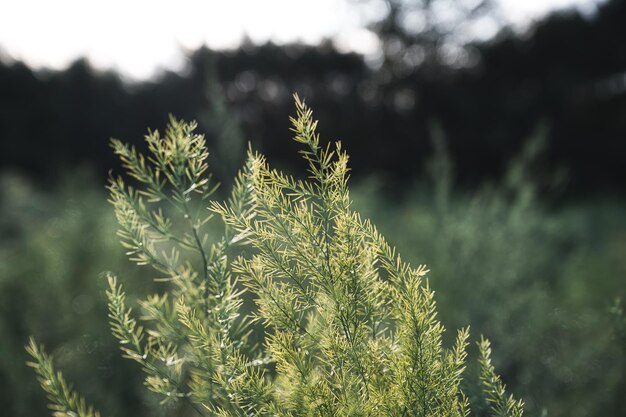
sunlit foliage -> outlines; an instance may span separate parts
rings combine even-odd
[[[108,279],[109,318],[113,335],[118,339],[123,355],[139,364],[145,374],[145,385],[165,401],[183,401],[202,416],[469,416],[469,402],[461,386],[467,361],[466,351],[469,329],[460,329],[451,348],[443,345],[444,327],[438,319],[433,293],[426,278],[428,268],[407,264],[372,224],[352,209],[348,185],[348,158],[340,143],[321,145],[311,110],[296,96],[297,116],[291,119],[295,141],[301,145],[300,153],[308,165],[308,178],[296,179],[271,168],[263,156],[250,150],[244,167],[236,179],[230,199],[225,202],[209,201],[215,189],[209,177],[204,137],[194,132],[195,124],[172,119],[164,136],[155,131],[146,136],[148,157],[117,140],[111,143],[136,187],[115,176],[109,182],[110,197],[120,226],[118,234],[132,261],[156,269],[159,280],[167,281],[167,290],[139,302],[141,313],[138,317],[127,304],[123,288],[112,274]],[[28,349],[53,408],[60,416],[94,414],[53,369],[51,360],[33,341]],[[505,394],[503,384],[491,365],[489,343],[484,339],[479,343],[482,390],[491,416],[522,416],[522,403]],[[209,237],[206,227],[213,215],[219,215],[225,227],[221,238]],[[244,314],[243,305],[249,297],[255,304],[251,314]],[[259,344],[251,335],[255,329],[264,330]]]

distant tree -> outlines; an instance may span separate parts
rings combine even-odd
[[[369,25],[381,40],[384,61],[383,74],[386,78],[403,78],[419,72],[423,76],[435,77],[441,75],[442,68],[462,66],[469,62],[468,52],[464,49],[477,33],[476,24],[482,19],[497,19],[496,6],[492,0],[355,0],[361,7],[384,10],[380,18],[376,19]]]

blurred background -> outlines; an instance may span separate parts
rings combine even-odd
[[[115,234],[115,221],[104,188],[109,170],[121,171],[108,145],[111,136],[141,146],[147,128],[163,129],[168,115],[197,120],[208,141],[212,169],[225,191],[242,161],[247,143],[266,154],[273,165],[301,175],[302,167],[290,139],[288,116],[293,113],[292,93],[298,92],[315,110],[324,140],[341,140],[351,156],[353,205],[373,221],[407,259],[431,267],[430,284],[436,290],[440,317],[449,331],[470,324],[473,340],[484,334],[494,342],[494,363],[512,393],[525,399],[527,416],[626,416],[626,324],[619,301],[626,293],[626,0],[392,0],[244,1],[26,1],[0,3],[0,406],[4,414],[19,417],[46,415],[45,399],[25,361],[24,345],[31,334],[47,345],[68,377],[107,416],[158,416],[168,412],[141,386],[141,374],[134,364],[121,359],[107,324],[102,271],[114,270],[134,296],[158,290],[150,272],[129,264]]]

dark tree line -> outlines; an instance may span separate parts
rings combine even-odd
[[[317,47],[244,44],[236,51],[213,51],[203,48],[189,56],[189,70],[183,74],[165,73],[155,81],[129,85],[122,82],[116,74],[95,72],[85,61],[76,61],[66,72],[35,72],[18,62],[0,65],[0,169],[19,169],[37,178],[48,180],[81,164],[93,166],[101,176],[115,163],[108,148],[109,136],[139,143],[146,127],[162,128],[169,113],[188,119],[198,119],[218,157],[241,147],[249,140],[278,164],[288,168],[292,153],[286,115],[291,113],[293,91],[307,98],[323,122],[321,132],[333,132],[350,150],[355,177],[378,171],[396,179],[413,179],[424,172],[424,162],[431,152],[431,124],[438,120],[445,133],[462,182],[472,184],[502,173],[508,162],[541,122],[547,126],[546,170],[562,164],[568,168],[571,193],[625,190],[626,182],[622,160],[626,154],[626,1],[617,0],[606,3],[589,19],[573,12],[549,16],[526,34],[502,33],[490,43],[469,45],[468,50],[477,58],[471,65],[456,67],[440,63],[418,64],[399,75],[388,69],[395,64],[389,58],[382,67],[373,71],[360,55],[339,53],[328,43]]]

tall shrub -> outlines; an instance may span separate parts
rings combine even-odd
[[[458,331],[453,347],[442,346],[443,327],[437,318],[434,296],[425,277],[428,271],[424,265],[414,267],[403,261],[374,226],[352,209],[348,186],[348,157],[339,144],[321,145],[311,110],[296,96],[297,117],[291,119],[294,138],[308,167],[308,178],[297,179],[270,168],[263,155],[249,151],[246,164],[236,179],[231,197],[225,202],[209,201],[214,189],[210,181],[204,137],[194,132],[195,124],[172,119],[164,137],[154,131],[147,136],[148,157],[116,140],[112,145],[137,187],[129,186],[121,177],[110,180],[109,188],[119,225],[119,235],[132,261],[152,267],[167,284],[166,290],[139,302],[142,312],[138,319],[127,305],[124,291],[115,277],[109,275],[109,314],[112,332],[119,341],[124,356],[139,363],[146,375],[145,384],[165,401],[183,401],[202,416],[469,416],[469,402],[461,387],[467,356],[468,328]],[[99,416],[53,369],[52,359],[32,340],[27,350],[33,357],[33,366],[57,416]],[[505,394],[504,386],[491,365],[489,342],[483,338],[479,344],[480,385],[490,416],[522,416],[522,403]],[[210,239],[205,228],[214,213],[221,217],[225,230],[219,239]],[[255,303],[251,313],[243,314],[248,301]],[[179,215],[175,217],[163,205],[167,205]]]

